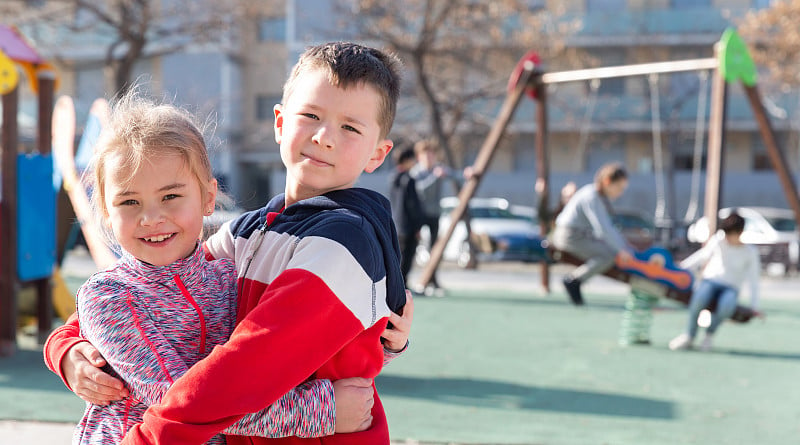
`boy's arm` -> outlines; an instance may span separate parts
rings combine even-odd
[[[59,376],[67,387],[72,390],[69,383],[65,378],[61,366],[62,360],[72,346],[80,342],[86,340],[80,337],[80,330],[76,311],[67,319],[64,325],[56,329],[48,336],[43,349],[44,360],[47,367],[53,372]]]
[[[406,289],[406,303],[399,314],[392,312],[389,317],[389,321],[393,326],[384,330],[381,336],[384,341],[383,345],[384,359],[383,364],[386,365],[405,352],[409,345],[410,330],[413,320],[414,307],[412,295],[410,291]]]
[[[133,298],[128,295],[109,296],[111,288],[103,287],[93,297],[80,297],[81,316],[84,320],[84,329],[87,337],[106,355],[111,366],[134,390],[138,398],[148,405],[159,403],[173,381],[187,372],[188,368],[180,355],[147,316],[138,312],[127,298]],[[266,403],[240,421],[231,433],[267,437],[282,437],[294,435],[302,437],[316,437],[334,429],[333,390],[330,381],[315,380],[303,388],[290,390],[278,402],[266,408]]]
[[[43,353],[46,366],[60,377],[67,387],[82,399],[93,404],[104,405],[127,397],[128,391],[120,380],[104,372],[101,368],[106,365],[106,361],[92,344],[81,337],[77,311],[67,319],[66,324],[53,331],[45,343]]]
[[[240,323],[227,343],[216,348],[208,357],[197,364],[167,392],[162,404],[150,407],[144,414],[144,423],[134,426],[125,437],[122,444],[143,443],[159,444],[182,443],[202,443],[244,415],[274,402],[279,396],[306,379],[364,330],[365,326],[349,307],[341,301],[319,276],[302,268],[284,270],[263,292],[257,304]],[[353,282],[352,259],[321,254],[318,249],[314,257],[306,259],[328,268],[341,277],[347,276],[349,284]],[[379,369],[379,365],[371,375],[362,377],[373,377]]]

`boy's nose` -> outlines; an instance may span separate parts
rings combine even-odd
[[[321,124],[312,137],[313,142],[324,147],[329,148],[333,146],[331,134],[328,130],[327,126]]]

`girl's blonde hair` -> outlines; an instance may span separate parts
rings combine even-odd
[[[142,95],[135,87],[112,102],[109,120],[103,127],[90,167],[90,183],[93,189],[92,204],[104,230],[104,235],[111,245],[116,244],[107,224],[103,223],[108,213],[105,202],[105,182],[109,174],[108,167],[110,158],[116,160],[114,167],[124,173],[123,186],[134,177],[144,163],[158,156],[169,155],[178,155],[183,158],[188,168],[201,186],[202,196],[205,201],[208,191],[205,185],[214,178],[213,173],[201,127],[197,124],[195,116],[186,110],[171,104],[157,102]]]

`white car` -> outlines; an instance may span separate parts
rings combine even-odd
[[[537,222],[535,210],[529,207],[510,205],[508,201],[502,198],[472,198],[469,205],[471,236],[468,236],[467,227],[463,220],[458,222],[452,235],[445,247],[443,260],[456,262],[461,268],[475,268],[478,261],[518,261],[531,262],[546,260],[546,250],[542,245],[542,236]],[[442,213],[439,222],[439,237],[443,236],[449,227],[451,219],[450,215],[459,202],[457,197],[446,197],[441,200]],[[421,230],[421,239],[417,250],[416,261],[418,265],[425,265],[430,257],[430,235],[426,226]]]
[[[797,271],[800,254],[800,239],[793,211],[788,209],[767,207],[730,207],[721,209],[719,213],[720,219],[727,217],[734,208],[745,221],[745,227],[741,237],[744,243],[757,245],[761,258],[762,266],[768,270],[780,269],[785,275],[793,269]],[[687,240],[694,243],[703,243],[709,238],[707,218],[702,217],[687,228]]]

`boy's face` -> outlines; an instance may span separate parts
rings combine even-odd
[[[378,121],[380,96],[371,86],[359,85],[344,89],[331,85],[324,70],[319,69],[304,73],[297,80],[292,93],[285,103],[274,106],[276,142],[280,145],[281,158],[287,170],[286,195],[286,205],[331,191],[352,187],[363,171],[371,172],[381,165],[392,147],[392,140],[381,139],[381,130]]]

